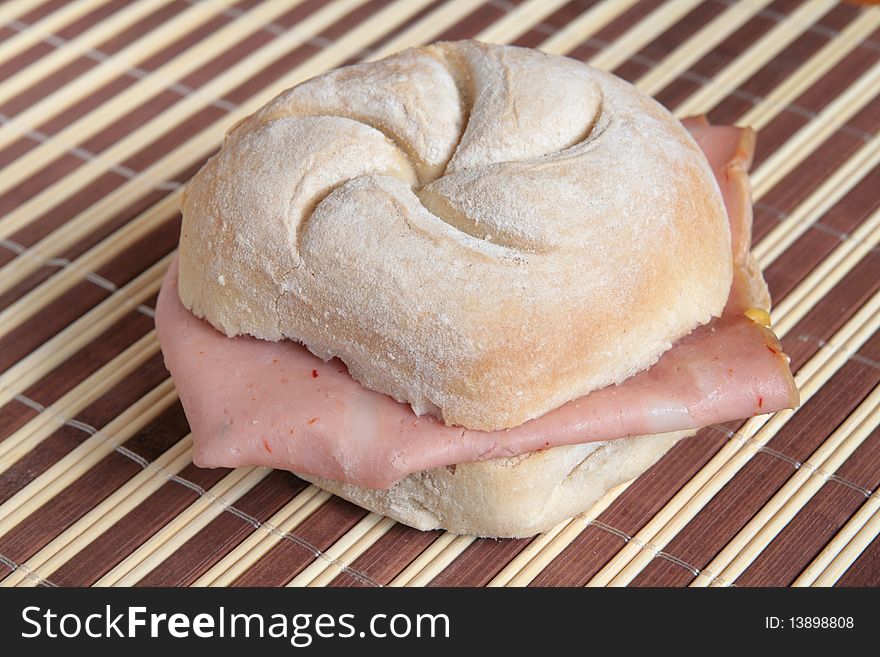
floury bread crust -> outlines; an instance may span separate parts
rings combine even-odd
[[[679,440],[694,434],[695,430],[689,430],[558,447],[518,456],[432,469],[408,476],[389,489],[373,489],[298,473],[300,477],[361,506],[421,530],[444,529],[453,533],[500,538],[524,538],[549,530],[560,522],[589,508],[609,490],[636,477],[652,465]]]
[[[501,538],[524,538],[549,530],[565,519],[589,509],[608,491],[642,474],[680,440],[693,435],[697,430],[684,430],[557,447],[516,456],[435,468],[409,475],[388,489],[380,490],[298,473],[300,477],[361,506],[422,530],[443,529],[455,533]],[[739,237],[743,248],[736,256],[742,306],[770,309],[770,298],[762,273],[748,249],[750,238]],[[755,136],[746,130],[740,138],[741,150],[731,162],[728,176],[744,176],[751,160]],[[741,208],[748,221],[737,227],[751,235],[751,211]],[[748,189],[747,182],[742,179],[737,188],[745,194]],[[732,193],[728,201],[748,202]]]
[[[220,152],[190,181],[184,198],[180,261],[180,298],[186,307],[229,336],[248,334],[267,340],[294,339],[325,360],[338,355],[360,383],[457,425],[481,431],[516,426],[587,393],[648,368],[674,341],[722,311],[731,283],[730,235],[720,193],[707,162],[692,138],[665,109],[624,82],[578,62],[525,49],[455,41],[409,50],[377,62],[337,69],[285,92],[231,130]]]

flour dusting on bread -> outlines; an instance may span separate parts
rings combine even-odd
[[[731,283],[730,232],[718,187],[699,148],[676,119],[630,85],[579,62],[526,49],[467,41],[436,44],[331,72],[290,89],[233,129],[220,150],[186,188],[180,255],[180,297],[186,307],[228,335],[248,334],[268,340],[296,339],[322,358],[340,357],[361,384],[468,429],[488,430],[516,426],[593,390],[620,381],[650,366],[675,340],[721,312]]]

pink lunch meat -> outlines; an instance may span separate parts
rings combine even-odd
[[[798,393],[781,346],[773,332],[745,317],[751,214],[746,173],[755,139],[751,131],[725,126],[711,126],[700,118],[684,122],[709,158],[723,194],[731,224],[734,260],[737,270],[724,315],[692,332],[669,349],[655,365],[618,385],[600,389],[515,428],[491,432],[471,431],[415,415],[409,406],[369,390],[352,379],[341,361],[323,362],[299,344],[289,341],[273,343],[246,337],[228,338],[188,312],[178,300],[176,259],[169,268],[157,305],[157,334],[193,433],[195,464],[208,467],[260,465],[306,473],[376,488],[385,488],[409,474],[435,467],[519,454],[562,445],[695,428],[798,405]]]

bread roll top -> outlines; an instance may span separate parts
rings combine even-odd
[[[180,297],[185,306],[228,336],[247,334],[268,340],[296,339],[321,358],[340,357],[359,382],[449,423],[483,431],[516,426],[600,387],[619,382],[654,363],[675,340],[722,312],[732,278],[730,232],[720,193],[704,155],[678,121],[660,105],[620,79],[573,60],[528,49],[463,41],[407,50],[379,61],[336,69],[286,91],[230,131],[221,149],[188,184],[184,197],[180,258]]]

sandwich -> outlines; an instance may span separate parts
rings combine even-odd
[[[711,125],[702,117],[681,121],[628,83],[574,60],[522,48],[459,40],[406,50],[379,61],[342,67],[290,88],[230,129],[221,148],[185,187],[179,250],[163,283],[156,316],[158,337],[193,433],[195,464],[208,467],[259,465],[285,469],[350,501],[414,527],[496,537],[529,537],[587,509],[609,489],[644,472],[677,441],[708,425],[797,406],[798,394],[785,353],[770,327],[768,290],[751,250],[751,205],[747,172],[756,139],[751,129]]]

